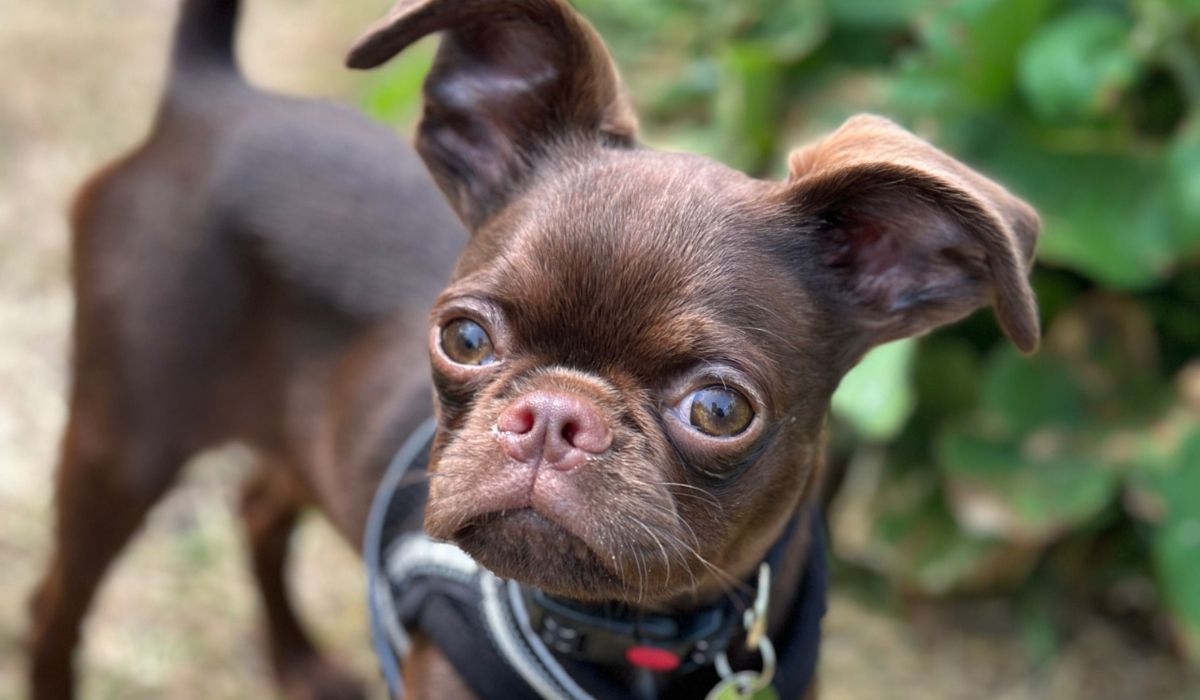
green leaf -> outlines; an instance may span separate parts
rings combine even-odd
[[[1116,475],[1098,464],[1085,450],[1086,443],[1063,431],[1043,430],[1019,440],[996,437],[966,425],[947,429],[936,444],[939,462],[946,477],[958,522],[971,532],[1034,544],[1047,543],[1072,528],[1087,522],[1112,502],[1118,485]]]
[[[1084,421],[1086,397],[1082,389],[1072,376],[1066,363],[1047,352],[1028,358],[1022,356],[1009,346],[1005,345],[998,348],[988,362],[983,376],[982,404],[990,422],[1008,435],[1021,434],[1049,425],[1079,427]]]
[[[1042,353],[1026,359],[1004,345],[986,363],[979,412],[945,428],[936,441],[936,452],[958,520],[973,531],[1034,543],[1047,543],[1070,529],[1085,524],[1112,503],[1118,479],[1132,452],[1127,434],[1156,417],[1163,404],[1153,323],[1145,310],[1131,300],[1109,295],[1087,295],[1060,313],[1048,331]]]
[[[1160,375],[1158,337],[1154,322],[1147,310],[1133,298],[1109,294],[1093,293],[1081,297],[1071,306],[1058,315],[1046,335],[1043,356],[1054,361],[1079,389],[1085,398],[1084,423],[1105,428],[1138,424],[1152,420],[1163,406],[1163,381]]]
[[[715,109],[715,126],[721,137],[723,161],[740,170],[753,172],[760,171],[773,149],[776,130],[780,117],[783,72],[781,66],[768,49],[757,43],[734,43],[727,47],[721,54],[721,84]]]
[[[946,101],[942,106],[927,101],[925,106],[941,109],[948,107],[973,109],[994,107],[1006,101],[1014,90],[1017,54],[1055,4],[1055,0],[962,0],[930,16],[930,21],[922,26],[922,52],[909,61],[902,78],[896,85],[896,98],[900,104],[918,106],[939,90]],[[915,85],[923,96],[914,103],[908,93]],[[936,116],[945,117],[944,111]]]
[[[878,28],[900,28],[912,25],[922,14],[933,9],[929,0],[889,0],[882,2],[878,0],[828,0],[829,11],[836,23],[855,27]]]
[[[1036,559],[1038,550],[1024,545],[963,532],[947,509],[936,482],[937,472],[920,463],[904,465],[885,464],[886,453],[878,447],[860,448],[850,462],[844,486],[839,492],[830,512],[832,541],[839,558],[887,575],[905,587],[931,594],[943,594],[954,591],[984,590],[1025,577]]]
[[[732,37],[740,44],[756,46],[759,50],[771,56],[777,64],[795,63],[811,54],[821,43],[829,32],[829,12],[824,0],[760,0],[756,2],[727,3],[728,12],[743,15],[725,18],[727,26],[748,28],[741,31],[736,30]]]
[[[1148,470],[1139,474],[1141,484],[1156,494],[1162,503],[1161,521],[1153,534],[1153,559],[1166,604],[1173,614],[1172,619],[1184,648],[1194,660],[1200,661],[1200,424],[1193,418],[1189,425],[1190,432],[1170,455],[1163,455],[1143,465]]]
[[[1179,245],[1171,230],[1160,162],[1150,157],[1121,153],[1062,151],[1050,133],[1040,140],[1010,131],[995,132],[990,139],[982,139],[973,160],[1003,182],[1012,183],[1018,191],[1029,198],[1042,215],[1044,229],[1038,245],[1038,261],[1065,266],[1106,285],[1126,289],[1145,289],[1165,278],[1179,261]]]
[[[1157,524],[1183,520],[1200,515],[1200,420],[1183,410],[1130,437],[1136,442],[1130,479],[1132,486],[1144,493],[1139,498],[1153,498],[1153,506],[1142,509],[1136,513]]]
[[[1171,145],[1167,158],[1167,169],[1166,184],[1168,205],[1180,254],[1200,253],[1200,113],[1191,120],[1191,124],[1179,134]]]
[[[1172,521],[1155,532],[1153,544],[1153,552],[1164,597],[1173,614],[1173,621],[1185,649],[1194,661],[1200,662],[1200,511],[1186,518]]]
[[[862,437],[872,440],[885,441],[897,436],[916,406],[911,377],[916,341],[909,339],[883,345],[874,349],[844,377],[833,398],[832,407],[834,415],[850,423]]]
[[[1102,115],[1114,109],[1122,92],[1132,83],[1139,70],[1139,64],[1130,42],[1131,25],[1127,18],[1101,8],[1083,8],[1043,27],[1024,49],[1020,57],[1018,82],[1022,93],[1037,115],[1051,121],[1074,121]]]
[[[920,411],[931,417],[941,417],[961,415],[975,408],[979,401],[981,390],[981,363],[977,352],[965,341],[952,337],[935,336],[922,341],[914,373],[920,399]]]
[[[1027,574],[1036,557],[1036,550],[1023,545],[963,531],[947,509],[936,490],[928,490],[914,503],[904,504],[893,500],[893,493],[885,493],[883,502],[878,505],[874,528],[875,552],[881,562],[886,562],[888,571],[905,585],[929,594],[945,594],[951,592],[992,588],[1003,582],[1019,580]],[[894,493],[903,493],[907,488],[899,483]]]

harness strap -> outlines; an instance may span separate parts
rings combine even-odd
[[[778,671],[772,683],[781,698],[801,698],[812,684],[816,674],[821,634],[821,622],[827,610],[828,559],[825,527],[819,511],[813,510],[810,520],[810,539],[799,590],[793,601],[793,608],[786,618],[790,623],[780,639],[774,640],[778,656]]]
[[[384,532],[389,517],[396,517],[397,509],[392,507],[397,498],[403,479],[422,454],[427,454],[436,429],[436,419],[430,416],[408,437],[389,464],[373,497],[365,528],[362,555],[367,568],[367,595],[372,643],[383,675],[393,697],[399,699],[403,694],[401,677],[396,654],[406,655],[409,648],[409,637],[398,625],[387,581],[381,578]]]

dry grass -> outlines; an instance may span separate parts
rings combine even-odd
[[[0,699],[24,695],[19,641],[25,627],[25,599],[47,553],[52,463],[64,413],[66,339],[70,317],[64,212],[73,190],[88,172],[135,143],[147,126],[160,84],[174,3],[163,0],[58,0],[52,2],[0,2],[0,191]],[[271,693],[258,649],[255,603],[230,505],[247,457],[229,450],[192,464],[184,483],[152,515],[144,533],[118,563],[89,622],[84,665],[84,698],[257,698]],[[1018,643],[1010,605],[1002,601],[911,609],[903,620],[840,594],[831,601],[822,674],[826,698],[1087,698],[1170,697],[1180,694],[1180,670],[1166,659],[1141,650],[1100,621],[1091,621],[1053,660],[1035,671]],[[387,0],[251,0],[244,25],[243,60],[255,82],[288,92],[344,98],[354,94],[362,79],[340,69],[340,54],[362,25],[384,9]],[[294,572],[301,604],[322,640],[369,678],[376,678],[365,635],[361,575],[353,553],[316,517],[301,530]]]

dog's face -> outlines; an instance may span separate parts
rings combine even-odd
[[[990,301],[1007,333],[1025,351],[1037,344],[1037,313],[1025,276],[1037,231],[1037,216],[1009,193],[885,120],[864,116],[791,158],[791,177],[783,183],[754,180],[707,159],[637,148],[634,121],[607,53],[587,24],[560,1],[428,0],[402,3],[354,50],[352,65],[375,65],[426,33],[446,31],[426,87],[426,108],[417,147],[473,234],[450,285],[433,308],[429,345],[440,408],[425,526],[432,535],[454,541],[489,569],[562,596],[650,603],[711,594],[752,570],[816,482],[825,413],[838,380],[870,347],[957,319]]]
[[[453,540],[496,572],[558,593],[643,600],[691,589],[761,553],[758,539],[772,540],[813,474],[824,408],[833,383],[823,370],[831,362],[813,339],[822,320],[811,296],[780,257],[792,239],[779,213],[756,202],[756,184],[713,163],[693,157],[598,149],[532,188],[479,232],[450,287],[435,306],[431,350],[443,428],[425,525],[433,535]]]

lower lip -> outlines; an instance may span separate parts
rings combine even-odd
[[[458,531],[453,539],[461,545],[468,542],[478,544],[489,541],[495,546],[511,549],[535,548],[541,556],[556,556],[565,563],[599,565],[604,568],[602,559],[584,540],[533,508],[499,511],[484,515]],[[476,551],[485,550],[490,546],[485,544]]]

